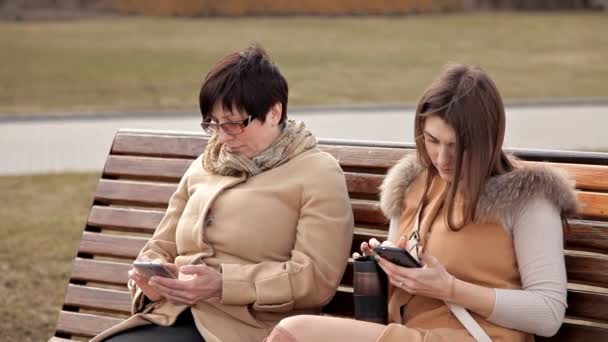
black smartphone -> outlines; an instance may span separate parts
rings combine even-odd
[[[386,259],[391,262],[400,266],[411,268],[418,268],[423,266],[408,252],[404,249],[395,247],[383,246],[378,246],[374,248],[374,252],[379,256]]]
[[[136,269],[140,272],[145,275],[146,278],[149,278],[155,275],[171,278],[177,278],[171,272],[160,263],[156,262],[142,261],[135,261],[133,264]]]

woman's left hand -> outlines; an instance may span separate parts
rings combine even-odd
[[[409,293],[444,300],[448,302],[452,300],[453,294],[453,286],[455,279],[436,258],[430,255],[420,254],[424,266],[421,268],[407,268],[394,264],[383,258],[379,258],[378,262],[382,268],[387,274],[391,283]]]
[[[212,268],[205,265],[187,265],[179,268],[179,273],[193,276],[189,279],[175,279],[158,276],[151,277],[149,283],[151,287],[171,302],[192,305],[200,301],[215,297],[220,297],[223,285],[222,274]]]

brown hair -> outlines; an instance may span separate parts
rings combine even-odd
[[[437,176],[438,172],[432,163],[424,144],[423,132],[426,118],[436,116],[444,120],[456,132],[456,162],[454,166],[454,177],[448,189],[447,198],[447,223],[451,230],[456,231],[475,219],[477,203],[484,184],[489,177],[506,173],[513,169],[513,165],[502,150],[505,130],[505,113],[502,98],[495,84],[485,72],[479,67],[461,64],[448,64],[423,94],[417,106],[415,120],[415,135],[418,158],[421,164],[428,170],[425,197],[433,179]],[[464,206],[456,208],[455,203],[460,188]],[[455,209],[462,210],[462,220],[455,222]]]
[[[199,96],[199,106],[204,121],[210,120],[213,107],[217,101],[221,101],[223,108],[231,111],[235,109],[240,112],[244,112],[263,123],[270,108],[277,103],[282,103],[282,113],[280,123],[284,122],[287,118],[288,85],[287,81],[262,47],[255,44],[242,51],[232,53],[223,58],[215,64],[206,76],[202,85]]]

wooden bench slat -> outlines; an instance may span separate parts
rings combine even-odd
[[[577,220],[569,220],[569,229],[566,230],[564,234],[567,249],[580,250],[608,254],[608,223],[604,222]]]
[[[186,158],[193,159],[201,154],[207,144],[208,138],[202,135],[188,135],[160,134],[132,133],[118,132],[115,137],[111,149],[111,154],[145,156],[155,157]]]
[[[604,328],[568,323],[563,323],[557,334],[555,336],[547,338],[547,337],[536,336],[535,340],[539,342],[560,341],[570,341],[574,342],[583,341],[605,341],[608,334],[608,329]]]
[[[566,171],[571,178],[575,180],[577,189],[592,191],[608,192],[608,177],[604,177],[608,172],[608,166],[604,165],[566,164],[568,163],[553,163],[549,162],[544,164]]]
[[[148,240],[147,238],[127,236],[120,236],[97,233],[84,232],[82,236],[81,242],[78,250],[79,252],[93,255],[114,257],[135,259]]]
[[[377,200],[380,192],[379,188],[382,183],[384,176],[375,174],[359,174],[351,172],[346,172],[344,173],[347,184],[347,187],[351,197],[362,194],[367,195],[367,198]]]
[[[109,228],[117,230],[147,233],[153,233],[165,214],[165,210],[154,210],[114,207],[109,207],[94,205],[91,210],[87,223],[90,226],[105,228]]]
[[[177,188],[177,184],[158,183],[154,183],[130,181],[125,181],[102,179],[98,185],[95,196],[95,201],[100,203],[109,204],[124,204],[167,208],[166,207],[170,198]]]
[[[122,313],[130,314],[131,308],[131,298],[129,292],[110,289],[96,288],[72,284],[69,283],[64,305],[90,310],[111,311]]]
[[[346,146],[319,145],[320,149],[331,154],[340,164],[344,169],[361,170],[368,170],[383,173],[406,155],[414,151],[396,148],[374,147]]]
[[[573,317],[588,319],[598,321],[602,323],[608,323],[608,293],[596,293],[587,291],[571,290],[568,293],[568,307],[566,311],[566,315]]]
[[[585,218],[589,218],[603,220],[608,220],[608,193],[595,193],[583,191],[579,191],[577,194],[577,200],[582,204],[580,209],[578,213]]]
[[[132,268],[132,264],[119,263],[117,262],[78,258],[78,257],[74,260],[71,278],[72,280],[83,281],[90,281],[109,284],[124,285],[126,286],[128,279],[128,271]]]
[[[90,337],[94,336],[111,327],[121,322],[122,320],[117,318],[100,316],[91,314],[80,313],[65,311],[62,310],[59,315],[57,326],[57,332],[81,336]]]
[[[191,164],[193,160],[186,159],[155,158],[136,156],[132,156],[110,155],[107,160],[103,172],[103,176],[113,178],[130,178],[146,180],[158,180],[178,182]]]
[[[608,258],[602,258],[580,255],[566,255],[565,260],[567,272],[567,277],[569,282],[595,286],[602,287],[608,287]]]
[[[383,225],[387,225],[388,221],[382,212],[379,203],[374,201],[364,200],[359,200],[353,199],[351,202],[353,210],[354,217],[356,224]]]

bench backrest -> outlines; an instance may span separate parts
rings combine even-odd
[[[94,200],[74,262],[64,304],[59,316],[54,340],[93,336],[129,316],[130,298],[126,290],[127,274],[133,260],[151,235],[162,218],[170,197],[176,188],[179,180],[192,161],[203,151],[207,138],[199,134],[122,130],[117,133],[95,194]],[[547,161],[569,172],[575,177],[579,200],[583,205],[577,218],[570,218],[570,230],[565,234],[567,270],[569,282],[567,321],[555,337],[541,340],[564,341],[608,340],[608,153],[576,153],[523,150],[512,150],[522,159],[532,161]],[[337,159],[345,172],[354,213],[356,226],[352,248],[354,252],[362,242],[374,237],[383,240],[387,236],[388,223],[379,208],[378,189],[387,170],[406,154],[413,151],[412,144],[400,144],[320,140],[321,148],[330,153]],[[337,295],[324,309],[324,313],[340,316],[353,316],[352,285],[352,263],[349,263]]]

